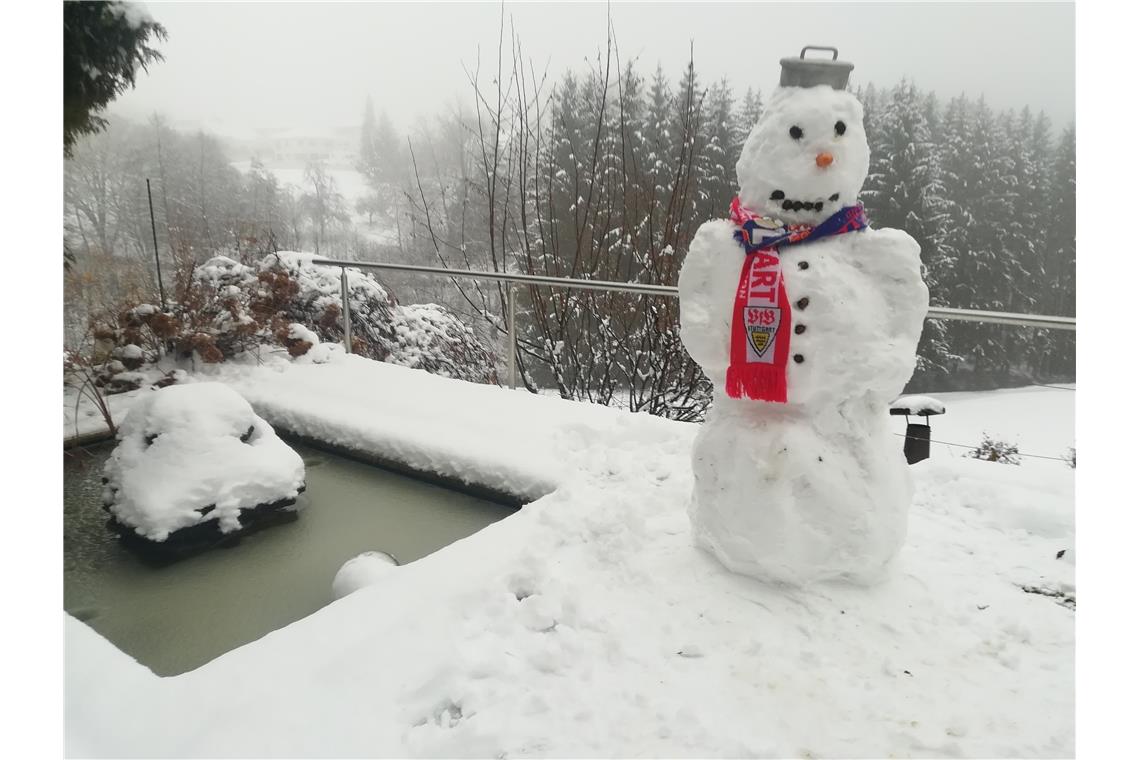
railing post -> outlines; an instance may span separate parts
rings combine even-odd
[[[351,317],[349,309],[349,293],[346,267],[341,267],[341,286],[344,345],[347,354],[352,354],[352,340]]]
[[[514,284],[508,283],[507,288],[508,296],[508,376],[509,388],[513,390],[517,387],[517,345],[516,322],[516,290]]]

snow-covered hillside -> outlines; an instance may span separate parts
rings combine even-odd
[[[695,425],[453,380],[340,354],[323,365],[222,366],[209,378],[228,382],[274,425],[536,500],[513,516],[406,567],[300,621],[182,676],[159,679],[74,618],[66,618],[66,742],[71,756],[600,756],[1068,756],[1074,754],[1073,470],[1054,460],[1020,467],[969,460],[936,445],[933,459],[913,467],[918,489],[907,543],[891,580],[870,590],[839,584],[790,591],[731,574],[691,544],[686,510],[692,485],[689,456]],[[1072,391],[1036,389],[988,394],[945,394],[948,414],[934,420],[934,439],[976,444],[982,432],[1021,434],[1022,451],[1049,454],[1072,443]]]
[[[368,187],[364,177],[355,168],[344,166],[331,166],[326,169],[327,174],[335,183],[336,189],[344,198],[347,204],[351,207],[368,193]],[[289,185],[298,193],[306,191],[305,166],[267,165],[266,169],[273,174],[282,185]],[[230,164],[243,174],[249,171],[252,161],[238,161]]]
[[[328,176],[332,181],[335,191],[342,196],[346,208],[352,219],[352,226],[356,233],[366,240],[383,245],[394,245],[398,243],[396,227],[385,217],[376,217],[370,225],[367,215],[356,211],[357,203],[368,196],[370,191],[366,178],[354,167],[342,165],[334,165],[324,168]],[[272,164],[264,166],[266,170],[276,177],[281,186],[287,186],[298,195],[313,191],[311,185],[307,180],[305,167],[297,165]],[[238,161],[229,164],[241,173],[246,174],[252,166],[252,161]]]

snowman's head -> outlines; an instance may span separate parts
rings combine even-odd
[[[869,150],[863,124],[863,107],[851,93],[834,89],[826,84],[812,87],[779,87],[744,144],[741,157],[736,166],[741,203],[755,212],[791,223],[817,224],[841,208],[855,203],[869,169]]]

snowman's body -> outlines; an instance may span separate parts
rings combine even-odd
[[[695,538],[733,571],[781,582],[800,584],[834,577],[870,582],[880,577],[903,544],[912,489],[900,441],[889,429],[888,406],[911,376],[929,295],[921,277],[918,244],[902,231],[866,229],[781,248],[780,266],[789,301],[792,330],[787,368],[787,404],[731,398],[725,392],[735,297],[745,253],[731,221],[711,221],[702,226],[692,242],[680,277],[682,338],[686,348],[715,385],[712,408],[696,440],[693,453],[695,484],[690,512]],[[768,110],[750,135],[737,168],[743,205],[787,222],[818,223],[842,207],[853,204],[866,174],[868,158],[860,105],[849,93],[819,87],[778,89]],[[794,197],[809,205],[802,211],[783,209],[783,202]],[[816,156],[830,156],[826,166]],[[794,126],[801,137],[788,136]]]

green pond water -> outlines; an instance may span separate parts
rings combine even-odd
[[[64,608],[158,675],[174,675],[189,671],[233,649],[313,613],[332,601],[331,583],[342,563],[364,551],[385,551],[406,565],[513,513],[511,508],[298,444],[291,444],[305,459],[307,491],[299,497],[300,519],[244,536],[235,547],[214,549],[163,567],[148,564],[122,546],[106,525],[108,515],[101,507],[101,468],[114,446],[107,444],[64,452]]]

